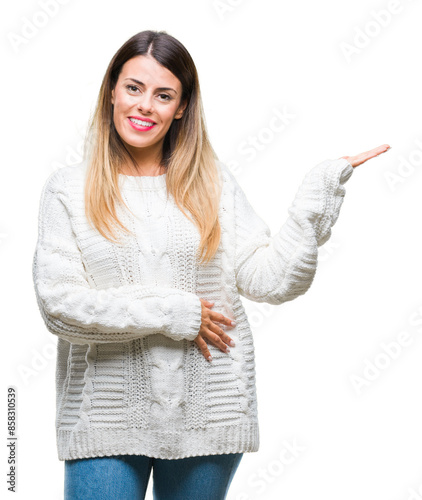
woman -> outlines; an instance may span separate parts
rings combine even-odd
[[[389,149],[387,144],[361,155],[322,162],[308,172],[297,193],[286,221],[275,237],[253,209],[232,173],[215,155],[207,135],[196,68],[184,45],[165,32],[145,31],[134,35],[117,51],[106,70],[86,140],[85,159],[79,165],[58,169],[46,180],[40,200],[39,233],[33,264],[34,287],[41,314],[49,331],[58,337],[56,375],[57,412],[56,417],[58,457],[65,462],[65,499],[144,499],[152,467],[154,499],[224,499],[244,452],[258,452],[259,442],[253,336],[239,295],[254,301],[281,304],[307,292],[316,271],[318,247],[327,241],[336,222],[345,192],[344,185],[356,166]]]

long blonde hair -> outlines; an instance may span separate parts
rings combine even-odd
[[[93,115],[88,127],[84,145],[84,155],[88,162],[85,190],[85,211],[88,221],[104,237],[110,241],[116,242],[114,228],[120,227],[125,233],[132,233],[119,220],[116,211],[116,199],[129,209],[123,199],[118,184],[120,166],[125,162],[132,161],[136,167],[134,159],[123,143],[114,125],[111,92],[115,86],[122,68],[126,61],[136,56],[147,54],[153,57],[176,76],[182,84],[182,94],[181,103],[187,100],[187,105],[181,118],[173,121],[164,139],[162,155],[162,163],[166,168],[167,195],[172,194],[177,205],[186,217],[185,208],[189,211],[200,233],[199,256],[202,262],[209,262],[215,254],[220,243],[221,231],[218,215],[221,186],[216,162],[218,158],[212,147],[208,137],[201,97],[197,70],[189,53],[179,41],[164,31],[155,31],[147,30],[136,34],[123,44],[111,60],[104,76]]]

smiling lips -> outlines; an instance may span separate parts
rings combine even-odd
[[[128,117],[128,120],[131,125],[135,130],[142,131],[147,131],[152,129],[156,124],[156,123],[151,120],[147,119],[141,119],[133,117]]]

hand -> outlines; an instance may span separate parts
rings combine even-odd
[[[232,320],[219,313],[209,310],[214,305],[211,302],[201,299],[202,307],[202,321],[198,336],[194,340],[207,360],[211,361],[212,360],[207,344],[204,339],[205,337],[212,342],[215,346],[220,348],[224,352],[228,352],[225,344],[229,344],[234,348],[234,343],[230,344],[232,340],[225,332],[214,323],[214,321],[227,325],[232,326]]]
[[[352,166],[355,167],[374,157],[387,151],[391,147],[387,144],[383,145],[368,151],[355,156],[346,156],[340,157],[347,159]]]

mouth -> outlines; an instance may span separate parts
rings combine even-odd
[[[148,120],[143,120],[132,117],[128,117],[128,120],[132,127],[137,130],[142,131],[149,130],[153,128],[156,124],[155,122]]]

